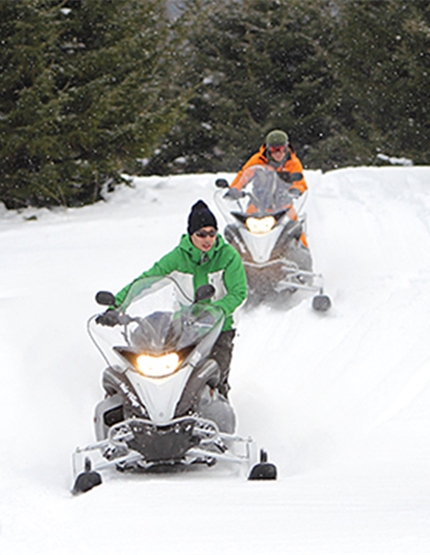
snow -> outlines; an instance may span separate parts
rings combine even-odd
[[[410,166],[414,165],[413,164],[412,160],[405,158],[403,158],[391,157],[382,153],[377,154],[377,158],[385,162],[395,165]]]
[[[0,212],[0,359],[2,367],[0,481],[0,550],[6,554],[249,554],[430,554],[430,341],[430,167],[379,167],[305,172],[310,191],[306,205],[309,241],[316,269],[325,275],[325,289],[333,301],[333,309],[325,315],[314,313],[308,296],[287,310],[262,306],[240,314],[232,372],[232,396],[242,436],[253,435],[279,469],[277,482],[248,482],[235,467],[220,466],[172,475],[104,475],[104,484],[84,495],[72,497],[71,455],[75,447],[93,441],[92,412],[102,393],[100,383],[103,362],[86,335],[86,319],[98,310],[93,294],[102,288],[116,291],[177,244],[191,206],[199,197],[208,202],[222,223],[213,200],[215,177],[233,178],[231,174],[135,178],[133,188],[125,186],[108,196],[107,201],[79,209],[5,211]]]

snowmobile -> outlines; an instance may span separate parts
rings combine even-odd
[[[118,325],[101,326],[99,313],[90,318],[87,326],[90,337],[107,364],[102,377],[105,398],[96,405],[94,418],[96,441],[83,448],[77,448],[73,455],[74,481],[72,492],[76,494],[85,492],[102,483],[101,470],[112,468],[122,472],[161,472],[201,464],[209,467],[222,460],[246,467],[249,479],[276,479],[276,467],[267,461],[267,454],[261,449],[259,461],[255,441],[235,435],[236,419],[232,406],[216,389],[220,374],[216,361],[210,357],[211,350],[223,326],[224,312],[209,301],[215,290],[211,284],[198,288],[195,300],[188,299],[177,281],[172,277],[136,279],[121,306],[115,307],[115,295],[106,291],[97,292],[96,300],[100,305],[108,306],[109,316]]]
[[[281,178],[278,172],[266,166],[257,165],[246,169],[241,176],[241,189],[230,188],[226,179],[217,179],[215,183],[219,190],[215,194],[215,201],[227,223],[224,233],[225,238],[240,254],[246,271],[248,286],[248,306],[254,306],[263,301],[274,301],[277,306],[283,306],[293,293],[299,290],[317,293],[313,298],[312,306],[315,311],[326,312],[331,306],[331,300],[323,291],[323,279],[321,274],[317,274],[312,271],[312,260],[310,252],[301,240],[305,227],[306,215],[301,213],[306,197],[306,192],[298,201],[300,207],[294,207],[295,201],[289,190],[291,183]]]

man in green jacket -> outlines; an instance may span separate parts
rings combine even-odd
[[[150,268],[125,287],[115,296],[116,306],[120,306],[134,282],[143,277],[172,275],[181,286],[188,298],[194,298],[195,292],[200,285],[210,284],[214,286],[215,292],[212,303],[220,307],[225,315],[224,325],[221,333],[212,350],[211,357],[215,359],[220,367],[221,377],[218,387],[219,392],[227,398],[230,387],[228,381],[235,332],[233,320],[233,313],[245,300],[247,292],[246,277],[244,268],[238,252],[217,233],[217,222],[215,217],[208,207],[203,201],[199,200],[192,208],[188,218],[187,234],[182,235],[179,245],[163,257]],[[116,325],[116,320],[112,318],[108,310],[102,315],[98,317],[98,323],[105,325]]]

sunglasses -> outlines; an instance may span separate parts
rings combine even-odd
[[[200,238],[204,238],[208,237],[208,236],[212,238],[216,236],[217,232],[216,230],[204,231],[206,230],[201,230],[196,232],[195,231],[195,235]]]
[[[286,150],[286,145],[281,145],[277,146],[269,146],[269,152],[272,153],[281,152],[285,152]]]

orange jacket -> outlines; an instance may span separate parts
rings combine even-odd
[[[287,172],[294,175],[292,180],[291,187],[297,189],[303,194],[307,189],[307,185],[303,175],[303,166],[291,147],[288,148],[289,155],[286,161],[281,166],[277,167],[271,163],[269,161],[266,154],[266,146],[264,143],[260,148],[258,152],[251,156],[238,173],[230,186],[240,190],[248,181],[241,179],[245,170],[252,166],[258,165],[267,166],[278,172]]]

